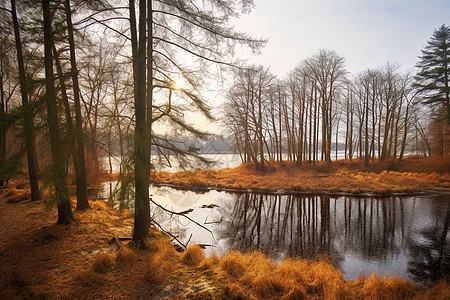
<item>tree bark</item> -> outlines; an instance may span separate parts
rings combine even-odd
[[[7,174],[4,174],[6,155],[6,144],[7,146],[6,137],[7,132],[6,127],[1,126],[3,127],[0,127],[0,186],[4,186],[6,184],[5,181],[5,175]],[[6,105],[4,89],[3,74],[3,62],[0,57],[0,119],[4,118],[3,117],[6,112]]]
[[[35,154],[33,126],[33,112],[28,107],[28,93],[27,84],[24,65],[24,61],[20,36],[18,19],[17,17],[15,0],[11,0],[11,9],[14,28],[17,55],[19,71],[19,78],[21,90],[22,104],[24,108],[24,128],[28,167],[31,192],[31,200],[36,201],[40,199],[40,195],[38,182],[37,163]]]
[[[60,136],[57,110],[56,95],[54,84],[52,46],[53,42],[52,31],[52,21],[50,7],[50,0],[42,0],[43,9],[44,29],[44,45],[45,65],[46,87],[46,96],[48,126],[52,159],[52,174],[50,175],[55,189],[55,194],[58,210],[58,224],[68,224],[73,217],[70,204],[69,191],[67,185],[67,176],[64,164],[64,158],[62,150],[62,143]]]
[[[135,78],[135,114],[136,118],[135,133],[135,186],[136,190],[135,201],[135,213],[133,235],[133,241],[137,247],[144,248],[148,247],[146,241],[148,237],[150,221],[149,200],[149,177],[150,173],[149,158],[149,143],[147,126],[146,89],[146,14],[146,0],[139,0],[139,40],[137,40],[137,35],[135,31],[136,17],[134,5],[134,1],[130,0],[130,21],[132,33],[132,41]],[[147,63],[152,63],[150,57]],[[147,17],[151,18],[151,14]]]
[[[76,146],[76,153],[74,153],[74,161],[78,160],[78,172],[76,172],[76,185],[77,203],[76,210],[84,210],[90,208],[87,195],[86,166],[84,152],[84,144],[82,128],[81,106],[80,97],[80,90],[78,78],[78,73],[76,61],[76,57],[73,26],[71,18],[71,13],[70,0],[65,0],[64,4],[68,30],[68,35],[70,51],[70,58],[73,89],[74,97],[75,119],[75,127],[74,127]]]

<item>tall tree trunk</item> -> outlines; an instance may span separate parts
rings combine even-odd
[[[5,168],[6,152],[6,147],[7,143],[6,140],[6,136],[7,132],[6,127],[1,126],[0,129],[0,187],[5,185],[5,176],[4,172]],[[3,72],[3,62],[1,58],[0,59],[0,119],[3,119],[4,115],[6,112],[6,104],[4,91]]]
[[[147,133],[147,146],[148,150],[147,157],[148,158],[145,162],[148,166],[148,172],[147,170],[149,181],[150,179],[151,165],[152,129],[153,115],[152,111],[153,99],[153,42],[152,21],[153,23],[152,14],[152,0],[147,0],[147,26],[148,30],[147,43],[147,94],[146,102],[147,108],[147,121],[146,125]],[[148,212],[149,218],[148,222],[150,225],[150,203],[148,200]]]
[[[69,193],[67,185],[67,176],[64,164],[64,157],[62,149],[62,142],[60,137],[56,98],[56,94],[54,84],[52,46],[53,42],[52,29],[52,21],[50,7],[50,0],[42,0],[44,23],[44,45],[45,65],[46,87],[46,97],[48,125],[52,158],[52,171],[51,178],[52,178],[55,190],[55,195],[58,208],[58,224],[68,224],[73,217],[71,209]]]
[[[74,137],[75,133],[70,108],[64,76],[58,53],[56,48],[53,43],[52,47],[54,58],[55,63],[61,90],[62,99],[66,118],[67,125],[67,129],[70,137]],[[80,169],[76,143],[72,138],[69,142],[75,142],[73,147],[71,147],[72,151],[73,161],[76,177],[77,179]]]
[[[35,153],[33,126],[33,112],[28,107],[28,92],[25,72],[23,55],[19,29],[19,25],[16,10],[15,0],[11,0],[11,9],[15,35],[16,47],[19,71],[19,78],[21,89],[22,105],[25,111],[24,118],[24,128],[28,167],[31,192],[31,200],[36,201],[40,199],[40,195],[38,182],[37,163]]]
[[[261,161],[260,164],[260,168],[261,170],[265,170],[264,151],[264,140],[262,126],[263,121],[262,118],[262,88],[260,85],[258,93],[258,119],[259,145],[260,157]]]
[[[399,160],[402,160],[403,157],[405,152],[407,137],[408,130],[409,112],[410,103],[408,101],[406,104],[406,109],[404,121],[404,131],[402,139],[401,148],[399,158]]]
[[[328,126],[327,133],[327,145],[326,160],[329,165],[331,162],[331,153],[332,133],[332,123],[333,117],[332,119],[333,107],[333,84],[334,80],[332,79],[331,78],[330,85],[328,100],[329,105],[328,106],[328,114],[327,121]]]
[[[279,139],[279,159],[281,166],[283,161],[282,153],[283,155],[282,142],[282,99],[281,92],[279,92],[279,105],[278,103],[279,109],[278,113],[279,117]]]
[[[134,85],[135,91],[135,114],[136,118],[135,133],[135,186],[136,190],[135,201],[135,213],[133,235],[133,241],[139,248],[146,248],[146,241],[148,237],[150,221],[149,200],[149,177],[150,173],[149,158],[149,143],[147,126],[148,126],[146,117],[147,113],[146,102],[147,104],[146,91],[146,16],[146,0],[139,0],[139,40],[137,40],[136,26],[136,17],[134,5],[134,1],[130,0],[130,22],[132,33],[132,40],[135,81]],[[152,63],[150,57],[148,63]],[[151,14],[147,17],[151,18]]]
[[[366,90],[365,105],[365,145],[364,143],[365,149],[365,154],[364,159],[365,157],[364,163],[365,161],[365,166],[368,166],[369,164],[369,135],[368,137],[369,129],[368,131],[369,125],[369,92],[370,91]]]
[[[352,160],[353,156],[353,121],[354,117],[353,106],[353,94],[351,91],[350,98],[350,121],[349,138],[348,149],[349,155],[349,159]]]
[[[313,147],[313,164],[315,165],[317,159],[317,155],[318,141],[317,143],[318,137],[318,126],[317,121],[318,117],[317,112],[317,101],[318,103],[317,94],[317,87],[315,83],[314,88],[314,122]]]
[[[76,153],[74,153],[74,162],[77,155],[78,167],[78,172],[76,172],[76,185],[77,203],[76,210],[84,210],[90,208],[87,195],[86,166],[84,152],[84,144],[82,128],[81,103],[80,100],[80,91],[78,77],[78,73],[76,61],[76,57],[74,37],[73,26],[71,18],[71,13],[70,0],[65,0],[64,4],[67,23],[68,35],[70,51],[70,59],[73,88],[75,115],[75,128]]]
[[[312,127],[312,123],[313,113],[312,115],[313,109],[313,103],[314,83],[313,81],[311,88],[310,102],[309,113],[309,140],[308,159],[310,164],[312,160],[312,145],[313,143],[312,138],[312,134],[313,130]]]

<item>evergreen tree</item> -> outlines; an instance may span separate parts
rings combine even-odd
[[[416,86],[422,94],[423,99],[423,103],[433,105],[443,104],[447,111],[447,121],[450,125],[450,103],[449,96],[450,90],[449,83],[450,61],[450,27],[443,24],[440,28],[435,30],[431,38],[431,39],[422,51],[422,55],[418,64],[419,71],[416,76]]]

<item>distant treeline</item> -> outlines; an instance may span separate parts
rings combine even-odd
[[[252,161],[261,169],[265,168],[265,160],[280,161],[284,159],[295,161],[300,165],[305,161],[313,163],[320,160],[332,162],[331,145],[343,143],[346,160],[360,157],[365,159],[367,165],[371,159],[401,158],[407,153],[415,153],[427,156],[431,155],[433,134],[429,110],[422,105],[418,105],[417,90],[413,87],[414,79],[409,73],[401,73],[398,66],[389,63],[382,67],[361,72],[354,76],[350,76],[344,66],[344,59],[333,51],[321,50],[317,54],[304,60],[295,67],[283,81],[279,79],[261,66],[239,71],[236,75],[234,84],[228,93],[224,111],[224,122],[232,135],[243,161],[247,162]]]

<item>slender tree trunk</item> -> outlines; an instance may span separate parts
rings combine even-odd
[[[350,120],[349,139],[349,146],[348,144],[349,159],[352,160],[353,156],[353,122],[354,118],[353,107],[353,93],[351,93],[350,96]]]
[[[69,193],[67,185],[67,176],[64,165],[64,157],[62,149],[62,142],[60,137],[55,88],[54,85],[53,64],[52,49],[53,40],[52,31],[52,23],[50,7],[50,0],[43,0],[42,3],[43,7],[44,25],[44,43],[45,65],[46,87],[46,96],[48,125],[52,158],[52,177],[55,190],[55,195],[58,208],[58,224],[68,224],[73,217],[71,209]]]
[[[148,160],[144,163],[148,164],[148,176],[150,179],[151,165],[152,131],[153,113],[152,115],[153,95],[153,42],[152,21],[153,23],[152,14],[152,0],[147,0],[147,27],[148,31],[147,42],[147,104],[146,102],[147,108],[147,125],[148,156]],[[148,202],[149,206],[148,208],[149,218],[149,224],[150,222],[150,202]]]
[[[383,107],[381,103],[379,103],[380,108],[379,111],[378,131],[378,137],[377,141],[378,145],[378,158],[381,162],[382,149],[381,142],[382,135],[381,137],[382,127],[382,121],[383,111]]]
[[[384,133],[382,147],[381,155],[380,159],[381,161],[385,161],[388,156],[388,137],[390,125],[390,121],[391,115],[389,109],[387,105],[386,112],[386,117]]]
[[[67,92],[66,85],[64,80],[64,76],[58,53],[56,48],[53,43],[52,47],[56,68],[60,85],[61,92],[67,124],[67,129],[70,137],[75,137],[75,130],[73,124]],[[80,170],[79,160],[78,155],[76,142],[71,138],[71,146],[73,141],[73,147],[71,147],[72,151],[74,169],[75,169],[76,178],[78,178]],[[77,183],[78,186],[78,180]]]
[[[297,165],[301,166],[302,165],[303,155],[303,133],[305,125],[304,120],[305,107],[306,97],[306,93],[305,88],[306,90],[306,84],[304,83],[302,95],[301,103],[299,103],[299,118],[298,122],[299,126],[298,150],[297,159]]]
[[[327,138],[327,145],[326,160],[328,164],[331,164],[331,153],[332,133],[332,123],[333,117],[332,119],[333,107],[333,79],[331,79],[329,92],[328,103],[329,103],[328,108],[328,115],[327,119],[328,123]]]
[[[337,120],[336,132],[335,153],[335,159],[338,160],[338,143],[339,127],[340,119]]]
[[[75,128],[76,153],[73,157],[77,156],[78,164],[78,172],[76,172],[76,178],[77,210],[82,210],[90,208],[87,196],[86,164],[85,161],[82,123],[80,93],[76,60],[73,26],[71,16],[70,0],[65,0],[64,4],[68,30],[68,35],[70,51],[70,59],[73,88],[75,115]]]
[[[2,126],[0,128],[0,186],[4,186],[6,184],[5,181],[5,176],[4,172],[5,168],[6,152],[6,144],[7,146],[6,137],[7,131],[6,127]],[[4,115],[6,112],[6,104],[4,91],[3,72],[3,62],[1,57],[0,59],[0,119],[3,119]]]
[[[318,125],[317,118],[318,120],[317,105],[318,100],[317,97],[317,87],[315,83],[314,94],[314,135],[313,140],[314,138],[313,149],[313,164],[315,165],[317,159],[317,155],[318,149],[317,151],[318,145]]]
[[[25,72],[24,61],[20,36],[18,19],[17,17],[15,0],[11,0],[11,9],[15,35],[17,56],[19,71],[19,77],[21,89],[22,105],[25,109],[24,122],[24,127],[26,148],[29,174],[29,178],[31,191],[31,200],[36,201],[40,199],[40,195],[38,182],[37,163],[35,154],[33,126],[33,112],[28,107],[28,89]]]
[[[282,152],[283,154],[282,141],[282,101],[283,103],[282,99],[281,92],[279,92],[279,121],[278,119],[279,123],[279,160],[281,165],[283,161]]]
[[[258,93],[258,121],[259,143],[260,157],[261,161],[260,164],[260,168],[261,170],[265,170],[264,154],[264,150],[263,145],[264,147],[263,139],[262,122],[263,124],[262,115],[262,91],[260,86],[260,89]]]
[[[135,23],[136,23],[136,17],[134,5],[134,1],[130,0],[130,23],[132,32],[132,41],[135,78],[135,114],[136,118],[135,139],[135,186],[136,190],[135,201],[135,213],[133,235],[133,241],[139,248],[146,248],[146,241],[148,237],[150,221],[149,200],[149,177],[150,173],[149,158],[149,142],[147,116],[146,79],[146,14],[146,0],[139,0],[139,41],[137,38]],[[151,56],[147,62],[151,64]],[[151,15],[147,17],[151,18]]]
[[[369,125],[369,97],[368,90],[366,90],[365,105],[365,149],[365,157],[364,155],[365,161],[365,166],[368,166],[369,164],[369,135],[368,137],[369,129],[368,131]]]
[[[309,114],[309,140],[308,159],[310,164],[312,160],[312,143],[313,145],[312,136],[312,131],[313,133],[312,125],[312,121],[313,113],[312,115],[313,109],[313,99],[314,87],[312,84],[311,89],[310,101]]]
[[[408,130],[409,112],[410,104],[408,101],[406,104],[406,109],[404,121],[404,131],[402,139],[401,148],[399,156],[399,160],[402,160],[403,157],[405,152],[407,137]]]

